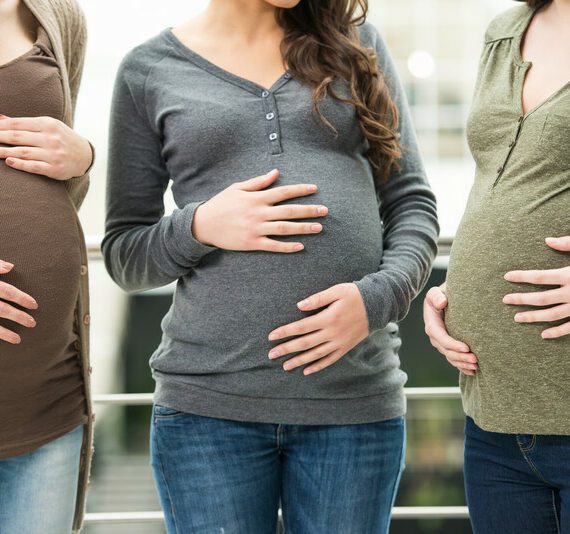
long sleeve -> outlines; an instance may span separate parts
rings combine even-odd
[[[399,111],[399,130],[403,154],[400,161],[401,169],[392,171],[388,179],[377,190],[380,213],[384,228],[383,243],[383,257],[378,271],[370,274],[355,282],[362,295],[367,313],[371,332],[384,327],[390,322],[402,320],[408,312],[411,303],[427,282],[436,253],[439,230],[435,197],[428,183],[420,155],[405,94],[389,52],[380,35],[370,24],[366,24],[373,32],[372,40],[381,66]]]
[[[144,290],[165,285],[178,279],[199,263],[202,257],[217,248],[199,243],[192,234],[191,227],[195,210],[203,201],[190,203],[168,216],[164,216],[164,195],[169,182],[169,175],[162,156],[160,138],[152,126],[145,108],[144,85],[148,66],[127,56],[120,66],[115,85],[112,105],[109,144],[108,175],[106,202],[106,232],[102,245],[106,267],[114,281],[127,291]]]

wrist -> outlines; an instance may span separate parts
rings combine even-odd
[[[198,206],[195,210],[190,229],[191,233],[195,240],[207,246],[216,246],[208,238],[206,230],[207,224],[207,207],[204,202]]]
[[[89,172],[94,164],[95,154],[94,148],[92,144],[85,138],[83,138],[83,142],[84,148],[83,152],[84,156],[79,167],[79,172],[77,175],[77,177],[83,176]]]

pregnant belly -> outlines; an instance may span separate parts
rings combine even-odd
[[[502,299],[508,293],[537,291],[552,289],[533,285],[508,283],[503,277],[507,271],[523,269],[554,269],[568,266],[570,259],[568,254],[555,251],[546,246],[544,237],[568,235],[567,208],[570,195],[564,195],[533,210],[514,204],[509,208],[502,202],[500,209],[491,202],[468,208],[454,241],[447,277],[448,306],[445,317],[446,326],[452,336],[467,343],[478,358],[482,371],[501,373],[507,369],[516,376],[531,376],[547,371],[560,377],[568,374],[568,337],[557,340],[542,340],[540,333],[548,326],[559,324],[564,321],[549,323],[519,324],[514,321],[515,313],[536,308],[503,304]]]
[[[20,346],[2,343],[0,367],[18,362],[11,372],[24,374],[32,368],[35,374],[43,367],[51,370],[69,355],[76,337],[73,331],[74,311],[78,294],[81,261],[79,236],[74,209],[62,182],[9,169],[2,162],[0,172],[0,190],[2,201],[0,205],[0,259],[13,263],[14,267],[10,273],[1,276],[0,280],[13,285],[35,298],[39,306],[37,310],[29,312],[36,320],[37,326],[31,330],[4,319],[0,319],[0,325],[18,333],[22,339]]]
[[[277,342],[269,342],[267,336],[271,330],[318,312],[301,312],[296,304],[304,298],[340,283],[357,281],[367,274],[378,270],[382,256],[382,230],[376,204],[353,206],[351,199],[335,200],[331,198],[323,201],[329,208],[329,214],[324,221],[322,234],[302,236],[305,250],[292,254],[282,254],[259,251],[247,252],[215,251],[205,257],[199,267],[179,282],[172,309],[163,323],[163,328],[168,337],[168,343],[178,343],[184,347],[183,351],[191,356],[193,349],[202,356],[207,352],[212,358],[199,358],[194,365],[190,356],[185,364],[185,372],[200,373],[222,368],[226,371],[250,369],[271,365],[266,354]],[[167,361],[160,361],[160,368],[167,372],[176,372]],[[299,237],[275,237],[281,240],[294,240]]]

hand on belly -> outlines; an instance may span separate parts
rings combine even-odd
[[[348,352],[369,335],[368,319],[363,300],[356,285],[352,283],[342,283],[310,296],[296,305],[303,311],[310,311],[325,307],[322,311],[298,321],[285,325],[274,330],[269,335],[270,341],[292,336],[297,337],[273,348],[268,355],[271,360],[294,352],[305,351],[286,361],[282,367],[287,371],[311,362],[316,362],[303,370],[305,376],[322,370],[338,361]]]
[[[510,271],[504,276],[507,281],[515,283],[525,283],[539,285],[559,286],[546,291],[523,293],[514,293],[506,295],[503,299],[504,304],[515,305],[540,306],[545,308],[539,310],[522,312],[515,315],[515,321],[519,323],[550,322],[568,319],[565,323],[545,329],[542,333],[542,338],[547,339],[558,338],[570,334],[570,266],[558,269],[544,270]],[[545,241],[550,247],[558,251],[570,253],[570,236],[559,238],[549,238]]]
[[[0,302],[0,317],[30,328],[35,327],[36,323],[33,317],[8,303],[11,302],[27,309],[34,310],[38,308],[37,302],[30,296],[11,285],[0,281],[0,297],[4,302]],[[13,344],[18,344],[21,340],[20,336],[7,328],[0,326],[0,340]],[[12,270],[14,266],[13,264],[0,260],[0,274],[6,274]]]

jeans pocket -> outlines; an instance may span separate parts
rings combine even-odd
[[[155,419],[160,419],[171,418],[179,416],[185,415],[185,412],[169,407],[155,403],[153,406],[153,415]]]

